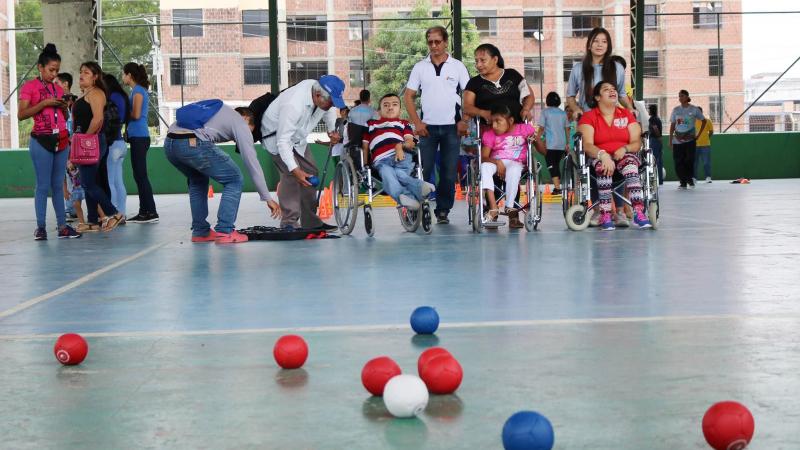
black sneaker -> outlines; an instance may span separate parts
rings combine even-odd
[[[76,231],[69,225],[66,225],[58,231],[58,239],[70,238],[68,239],[76,238],[80,238],[82,235]]]
[[[437,224],[449,224],[448,213],[449,212],[443,211],[438,211],[440,212],[436,212]]]
[[[559,188],[555,188],[554,190],[553,188],[552,195],[553,195],[557,196],[562,194],[562,190]]]
[[[126,222],[143,224],[146,223],[155,223],[159,222],[159,217],[157,213],[140,213],[135,216],[126,220]]]
[[[337,230],[340,228],[339,227],[335,225],[331,225],[323,222],[323,224],[319,227],[316,228],[319,229],[326,231],[332,231]]]
[[[47,240],[47,233],[45,229],[46,228],[38,227],[35,231],[34,235],[34,239],[37,240]]]

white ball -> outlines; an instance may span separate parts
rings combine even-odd
[[[402,374],[391,378],[384,388],[383,399],[387,410],[394,416],[400,418],[408,418],[413,417],[421,413],[427,405],[429,398],[428,390],[424,382],[418,376],[406,374]]]

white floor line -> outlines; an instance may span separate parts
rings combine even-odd
[[[150,253],[172,241],[166,241],[147,248],[137,253],[82,277],[48,293],[32,298],[4,311],[0,312],[0,319],[8,317],[75,288],[92,280],[99,276],[137,259]]]
[[[658,316],[645,317],[588,318],[507,321],[467,322],[441,324],[439,329],[493,328],[574,325],[626,323],[671,322],[722,320],[744,321],[749,320],[800,320],[800,314],[750,315],[725,315]],[[335,332],[380,332],[405,330],[412,334],[409,324],[327,326],[284,328],[233,329],[170,331],[110,332],[80,333],[83,337],[92,338],[116,337],[125,338],[134,338],[149,337],[153,338],[228,335],[242,335],[292,333]],[[0,335],[0,340],[32,340],[57,338],[60,334],[21,334],[17,335]]]

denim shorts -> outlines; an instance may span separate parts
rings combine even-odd
[[[84,190],[83,188],[79,186],[79,187],[73,189],[70,193],[70,201],[80,201],[85,199],[85,195]]]

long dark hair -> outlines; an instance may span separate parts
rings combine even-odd
[[[594,86],[593,80],[594,74],[593,57],[591,51],[591,45],[596,36],[600,34],[604,34],[607,40],[607,50],[603,56],[602,65],[602,81],[610,81],[615,87],[617,78],[616,64],[612,59],[613,48],[610,34],[604,27],[597,27],[592,29],[587,39],[585,55],[582,62],[583,86],[584,98],[587,104],[591,103],[587,100],[591,98]]]
[[[116,93],[120,94],[124,101],[125,106],[124,111],[120,111],[121,116],[122,114],[123,123],[127,123],[129,117],[130,107],[129,99],[127,94],[120,84],[116,77],[110,74],[106,73],[103,76],[103,80],[108,90],[107,92],[109,96],[109,102],[111,94]]]
[[[499,50],[495,45],[489,43],[485,43],[480,45],[475,49],[474,54],[476,54],[479,52],[483,52],[487,53],[491,57],[498,57],[497,66],[500,68],[504,68],[504,60]]]
[[[52,61],[61,62],[61,58],[57,51],[56,46],[51,43],[47,43],[44,49],[39,55],[37,60],[37,64],[43,67]]]
[[[97,79],[95,81],[95,86],[103,91],[107,98],[109,93],[106,85],[104,81],[104,75],[102,70],[100,66],[97,62],[92,61],[88,61],[81,64],[80,69],[82,70],[84,67],[90,70],[92,74],[97,76]]]
[[[145,89],[149,88],[150,84],[148,75],[146,69],[143,65],[134,62],[130,62],[125,64],[123,68],[123,72],[131,77],[137,85],[144,87]]]
[[[611,86],[616,90],[616,83],[607,80],[603,80],[595,85],[592,91],[592,95],[590,99],[587,99],[587,104],[592,108],[596,108],[600,105],[596,98],[600,96],[600,93],[603,86],[607,84]]]

